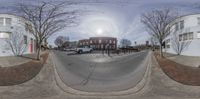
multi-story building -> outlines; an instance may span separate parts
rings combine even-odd
[[[170,35],[165,39],[165,42],[166,48],[163,50],[170,53],[178,54],[177,53],[178,50],[181,51],[180,55],[195,56],[200,56],[200,14],[195,14],[191,15],[188,15],[180,17],[173,21],[172,24],[173,25],[172,28]]]
[[[111,37],[90,37],[89,39],[85,39],[79,40],[78,45],[79,47],[86,46],[87,46],[94,49],[95,50],[104,50],[109,48],[109,49],[113,50],[117,49],[117,38]]]
[[[13,50],[17,51],[22,50],[20,53],[34,53],[36,49],[35,44],[35,39],[31,32],[33,32],[32,24],[28,21],[21,17],[13,15],[7,14],[0,14],[0,48],[0,56],[8,56],[13,55]]]

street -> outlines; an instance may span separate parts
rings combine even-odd
[[[56,66],[57,71],[60,77],[65,84],[70,87],[74,89],[83,91],[92,92],[102,92],[117,91],[121,91],[126,90],[132,88],[137,85],[137,84],[143,77],[146,70],[147,65],[143,65],[146,60],[148,53],[148,51],[134,53],[127,55],[116,56],[110,57],[105,55],[99,54],[94,54],[96,55],[91,54],[71,55],[67,55],[67,53],[66,52],[54,51],[54,59],[53,61]]]

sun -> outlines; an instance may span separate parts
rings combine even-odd
[[[103,30],[100,28],[98,29],[97,30],[97,34],[99,35],[103,34]]]

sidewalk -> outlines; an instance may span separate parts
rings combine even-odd
[[[0,86],[0,99],[64,99],[68,97],[69,96],[63,95],[65,93],[63,92],[56,86],[56,82],[54,80],[54,76],[53,67],[50,59],[48,58],[46,62],[42,68],[41,69],[39,73],[32,79],[21,84],[10,86]]]
[[[15,65],[19,65],[25,63],[30,62],[32,59],[22,57],[12,56],[6,56],[4,57],[0,57],[0,67],[11,67]]]
[[[36,53],[32,53],[34,54],[25,54],[22,56],[6,56],[0,57],[0,67],[10,67],[22,64],[29,62],[36,59]],[[43,52],[40,53],[42,54],[47,53],[45,51]]]
[[[198,57],[193,56],[189,56],[177,55],[168,53],[164,53],[165,57],[177,63],[192,67],[199,67],[200,65],[200,56]]]
[[[152,58],[152,67],[151,78],[149,83],[147,87],[146,87],[141,91],[138,94],[138,95],[131,99],[199,99],[200,95],[200,86],[196,86],[186,85],[179,83],[173,80],[163,72],[162,67],[163,66],[159,65],[155,57],[153,55]]]
[[[12,64],[15,66],[8,67],[1,67],[0,70],[0,86],[7,86],[19,84],[23,83],[31,79],[37,75],[40,71],[43,66],[43,65],[46,60],[48,56],[48,53],[41,55],[42,58],[41,61],[33,60],[28,59],[24,61],[23,62],[24,62],[26,63],[19,62],[17,63],[20,63],[18,66],[16,62],[15,64],[17,65],[14,65],[14,63]],[[18,60],[19,61],[24,59],[22,58],[18,58],[14,57],[10,59],[9,60],[7,60],[12,62],[13,60],[11,61],[11,59]],[[25,61],[29,61],[27,62],[26,62]]]
[[[159,53],[155,53],[156,58],[160,66],[165,73],[167,75],[172,79],[176,81],[187,85],[200,86],[200,68],[196,67],[192,67],[185,65],[177,63],[166,58],[159,58],[161,57],[157,54]],[[185,61],[188,62],[190,61]]]

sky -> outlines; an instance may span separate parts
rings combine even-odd
[[[200,0],[71,0],[74,2],[82,2],[78,4],[73,6],[74,7],[79,9],[84,10],[84,14],[80,15],[79,19],[80,21],[78,26],[72,27],[67,27],[61,31],[58,32],[51,36],[48,40],[48,41],[50,45],[54,45],[54,41],[56,37],[61,35],[64,36],[69,36],[70,40],[74,41],[82,39],[86,39],[93,36],[105,36],[114,37],[118,38],[118,41],[123,38],[131,40],[134,45],[135,40],[138,44],[141,44],[146,42],[149,38],[149,36],[140,20],[141,14],[156,9],[160,9],[169,8],[177,10],[181,15],[189,14],[198,13],[200,12]],[[10,10],[9,8],[13,8],[11,7],[19,3],[26,3],[39,2],[42,0],[0,0],[1,1],[0,8],[0,12],[3,13]],[[57,1],[58,3],[58,0],[47,0],[53,2]]]

